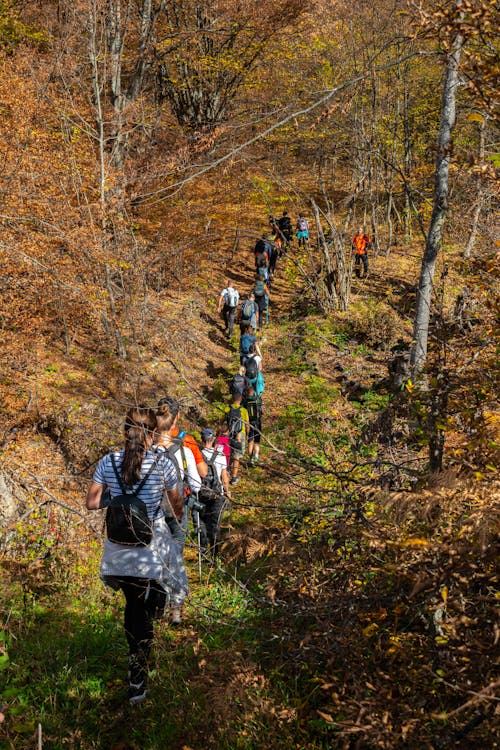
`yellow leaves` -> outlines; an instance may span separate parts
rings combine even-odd
[[[429,547],[431,543],[428,539],[423,538],[419,537],[411,537],[401,542],[401,546],[404,547],[414,548],[423,547]]]
[[[440,591],[442,599],[445,605],[447,604],[448,594],[448,589],[446,585],[444,585],[443,587],[442,585],[441,591]]]
[[[390,645],[386,651],[386,654],[389,655],[396,653],[401,647],[400,638],[399,636],[390,636],[389,640],[391,645]]]
[[[371,623],[362,630],[363,634],[366,638],[370,638],[371,637],[376,633],[379,628],[378,624],[374,622],[372,623]]]
[[[405,389],[410,393],[411,393],[415,390],[415,386],[413,382],[412,382],[410,378],[405,384]]]

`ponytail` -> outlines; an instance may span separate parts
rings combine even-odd
[[[128,487],[133,487],[141,478],[141,473],[142,463],[147,449],[148,439],[154,431],[156,427],[156,417],[154,411],[145,407],[139,406],[129,410],[126,417],[124,430],[125,432],[125,446],[121,469],[122,478]]]
[[[157,427],[160,432],[167,432],[172,426],[176,417],[179,412],[179,403],[174,399],[170,397],[165,397],[160,400],[156,412]]]

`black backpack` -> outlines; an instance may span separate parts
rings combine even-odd
[[[214,448],[210,459],[205,459],[207,464],[208,470],[207,475],[202,480],[201,486],[198,495],[198,500],[205,504],[209,503],[214,500],[222,493],[222,487],[216,470],[215,463],[217,456],[217,452]]]
[[[143,487],[157,465],[159,457],[155,460],[135,491],[128,491],[117,468],[114,455],[110,454],[113,469],[123,494],[112,497],[106,512],[105,522],[108,539],[115,544],[125,545],[133,547],[148,546],[152,539],[152,523],[148,516],[146,505],[138,496]]]
[[[291,231],[291,220],[289,216],[285,216],[278,219],[278,225],[280,229],[285,235],[290,233]]]
[[[241,408],[239,407],[235,408],[231,407],[226,417],[226,421],[229,428],[229,441],[231,449],[241,451],[242,447],[242,442],[240,436],[243,430],[243,421],[241,415]]]
[[[248,380],[245,376],[238,373],[234,376],[230,386],[230,390],[231,394],[235,394],[235,393],[243,395],[248,384]]]
[[[254,356],[251,356],[246,359],[245,364],[245,374],[249,381],[253,381],[257,376],[259,370],[257,361]]]
[[[249,416],[249,421],[252,426],[256,426],[260,429],[261,414],[262,404],[262,400],[260,396],[255,395],[253,396],[249,396],[244,400],[243,405],[247,409]]]
[[[255,247],[254,251],[255,255],[260,255],[260,253],[268,253],[269,251],[269,242],[263,238],[262,238],[255,243]]]

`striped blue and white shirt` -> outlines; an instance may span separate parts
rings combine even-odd
[[[175,467],[167,453],[157,454],[151,451],[147,451],[142,462],[141,473],[141,479],[146,475],[154,461],[158,458],[156,467],[148,478],[140,493],[139,497],[147,507],[148,515],[151,519],[164,517],[161,507],[161,500],[166,491],[174,489],[177,484],[177,476]],[[107,454],[98,463],[92,481],[109,488],[112,497],[123,494],[120,484],[116,476],[111,460],[111,454]],[[117,469],[121,476],[121,464],[124,450],[113,452]],[[132,487],[126,487],[127,492],[133,491],[139,486],[140,481]]]

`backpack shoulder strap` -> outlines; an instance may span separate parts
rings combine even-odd
[[[180,484],[184,481],[181,475],[181,471],[175,455],[179,449],[179,444],[174,444],[166,449],[166,452],[172,461],[176,473],[177,483]]]
[[[123,494],[128,494],[127,489],[124,483],[121,475],[117,467],[114,455],[114,453],[110,453],[110,457],[113,470]]]
[[[210,459],[206,459],[206,461],[207,465],[213,467],[215,463],[215,461],[217,457],[217,453],[216,449],[212,449],[212,457],[211,455]]]
[[[139,484],[136,490],[131,492],[127,492],[126,486],[117,467],[113,452],[110,455],[113,469],[118,481],[123,494],[133,494],[138,497],[146,482],[149,478],[157,466],[159,460],[159,456],[155,457],[148,471]]]

